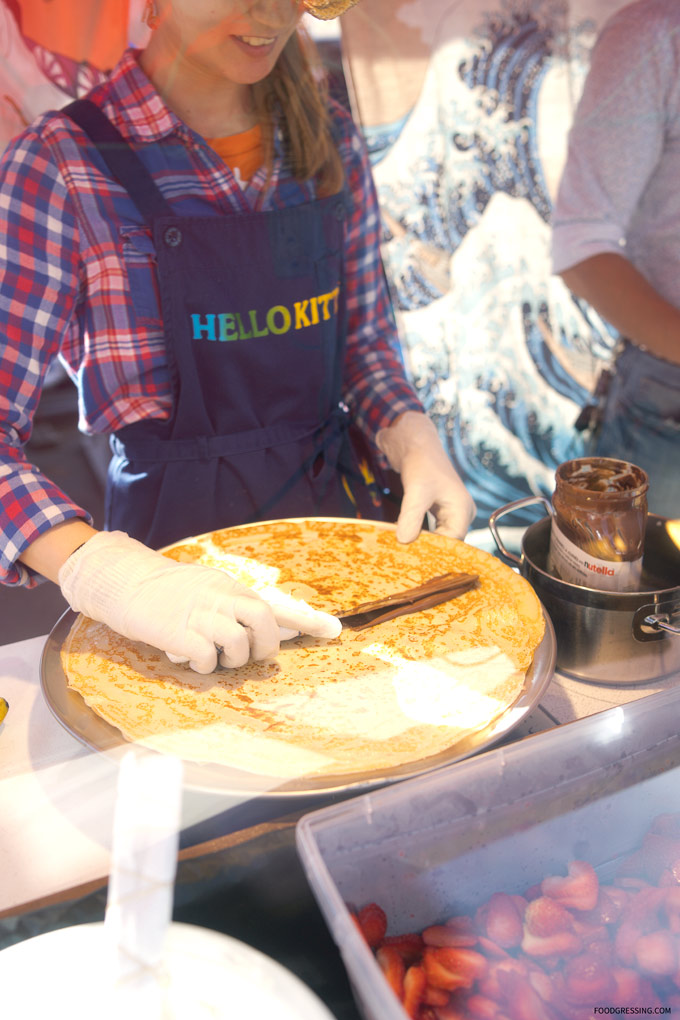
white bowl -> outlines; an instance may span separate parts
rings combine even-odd
[[[160,973],[162,993],[162,1020],[224,1020],[247,1016],[251,1020],[334,1020],[331,1013],[308,987],[283,966],[261,952],[229,936],[197,926],[175,923],[168,927]],[[13,945],[0,952],[0,986],[3,1004],[9,1015],[27,1020],[42,1017],[59,1020],[90,1020],[97,1016],[120,1016],[111,980],[103,922],[69,927],[42,934]],[[137,1020],[139,1015],[126,996],[123,1020]]]

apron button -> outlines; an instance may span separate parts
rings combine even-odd
[[[182,234],[179,228],[175,227],[168,227],[163,235],[165,243],[170,247],[176,247],[180,245],[182,240]]]

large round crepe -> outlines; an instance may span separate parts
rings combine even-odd
[[[123,638],[104,625],[80,616],[61,650],[69,686],[80,693],[90,707],[132,741],[193,761],[214,762],[267,776],[340,775],[384,769],[416,761],[447,749],[467,735],[486,727],[518,699],[544,628],[541,606],[530,584],[494,557],[460,541],[425,532],[411,545],[398,544],[394,526],[354,520],[307,519],[269,522],[226,530],[177,543],[164,552],[176,560],[198,562],[223,569],[265,595],[274,588],[332,614],[409,587],[451,570],[479,574],[478,586],[451,601],[359,631],[345,628],[336,640],[301,637],[284,643],[275,658],[203,677],[184,665],[173,665],[158,649]]]

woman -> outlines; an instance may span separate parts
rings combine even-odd
[[[147,6],[151,37],[143,53],[129,52],[88,101],[42,117],[10,146],[3,160],[0,190],[7,256],[0,293],[4,310],[0,477],[3,519],[2,569],[5,583],[35,583],[38,574],[58,582],[69,604],[132,638],[146,641],[201,672],[247,662],[277,651],[280,626],[324,637],[338,634],[338,621],[310,610],[268,605],[222,573],[171,561],[151,550],[182,536],[253,520],[313,514],[354,515],[363,496],[353,477],[347,437],[348,404],[354,421],[401,475],[405,493],[397,529],[401,541],[414,539],[430,507],[443,531],[463,536],[472,517],[472,503],[403,374],[379,257],[377,207],[365,153],[349,117],[322,97],[298,31],[303,4],[289,0],[161,0]],[[81,428],[114,433],[107,499],[107,532],[94,532],[84,512],[21,458],[46,366],[58,352],[79,388]],[[310,9],[323,16],[348,5],[309,0]]]

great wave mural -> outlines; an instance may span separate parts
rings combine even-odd
[[[432,45],[417,95],[408,110],[377,104],[375,90],[362,118],[362,87],[380,89],[380,75],[368,75],[358,56],[352,91],[370,150],[384,218],[384,259],[399,318],[404,357],[412,380],[478,506],[477,528],[485,528],[491,511],[522,496],[552,493],[556,465],[586,451],[587,438],[573,426],[602,366],[610,360],[616,337],[607,325],[571,295],[550,269],[550,223],[553,198],[564,158],[567,132],[588,66],[588,56],[600,22],[619,4],[602,4],[598,17],[557,2],[507,2],[482,12],[471,5],[423,2],[396,4],[393,16]],[[371,16],[389,17],[379,0],[367,0],[343,38],[352,68],[353,46],[360,53],[358,25],[362,17],[364,38]],[[400,55],[394,46],[379,66],[399,65]],[[537,514],[528,511],[512,516],[513,525],[533,520]],[[381,27],[375,38],[386,44],[388,34]],[[433,4],[440,16],[433,25]]]

